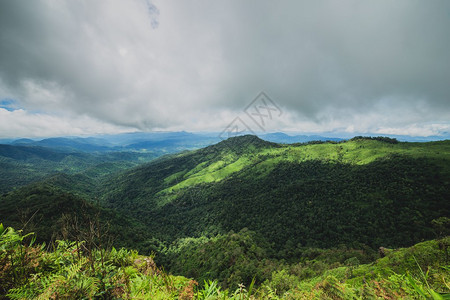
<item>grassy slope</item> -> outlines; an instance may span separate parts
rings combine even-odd
[[[425,158],[434,160],[436,164],[443,167],[443,171],[446,175],[450,175],[450,141],[423,143],[404,143],[392,144],[371,140],[359,140],[336,144],[328,143],[305,145],[275,145],[271,143],[262,143],[256,147],[251,147],[254,140],[248,141],[243,140],[244,151],[235,152],[233,147],[228,148],[225,141],[208,149],[203,149],[174,156],[150,165],[149,168],[154,168],[157,172],[147,172],[146,168],[132,171],[136,176],[145,175],[158,182],[151,182],[157,184],[155,191],[161,195],[166,195],[194,185],[221,181],[246,168],[253,168],[256,174],[263,176],[269,173],[281,162],[289,162],[298,163],[315,160],[356,165],[366,165],[378,159],[394,155],[402,155],[414,158]],[[162,167],[171,172],[161,172],[163,177],[161,181],[155,177]],[[163,204],[169,202],[163,200]]]
[[[332,161],[351,164],[362,165],[370,163],[380,158],[395,154],[398,155],[406,155],[415,158],[424,157],[434,159],[439,163],[446,167],[448,172],[450,157],[450,142],[414,143],[408,143],[390,144],[377,141],[367,140],[362,140],[358,141],[350,141],[338,144],[323,143],[325,144],[303,145],[298,146],[290,145],[285,145],[281,147],[271,147],[259,149],[255,152],[248,151],[243,154],[238,154],[230,153],[222,156],[220,160],[216,161],[202,162],[194,168],[176,177],[179,181],[170,180],[171,175],[164,180],[170,185],[165,191],[174,191],[195,184],[214,182],[222,180],[247,166],[253,165],[260,166],[268,172],[272,168],[282,161],[286,161],[298,163],[313,160]]]
[[[433,235],[429,228],[429,221],[443,213],[448,215],[448,201],[450,142],[390,144],[371,140],[350,141],[338,144],[280,145],[264,142],[251,137],[233,140],[230,146],[226,142],[196,151],[172,155],[123,173],[105,182],[103,201],[121,212],[129,213],[151,227],[151,235],[171,239],[186,236],[199,236],[205,233],[226,232],[231,229],[238,231],[245,225],[276,244],[283,244],[285,252],[297,248],[300,240],[304,246],[316,245],[314,239],[333,243],[354,241],[354,234],[344,235],[356,229],[357,236],[365,236],[358,242],[371,243],[377,248],[389,236],[398,235],[398,240],[391,240],[391,245],[409,244]],[[389,295],[393,297],[418,295],[411,281],[427,292],[427,285],[411,255],[415,255],[424,272],[430,270],[428,281],[432,289],[442,292],[446,291],[444,281],[448,281],[448,239],[441,241],[430,241],[408,249],[390,252],[388,256],[371,265],[351,265],[333,268],[320,275],[297,280],[307,270],[301,265],[286,272],[276,271],[259,292],[263,295],[276,294],[287,298],[312,297],[340,299],[339,292],[347,300],[353,295],[378,296]],[[49,221],[47,235],[51,235],[61,215],[79,207],[91,206],[79,197],[54,189],[54,185],[76,193],[83,198],[98,193],[88,171],[76,176],[55,176],[46,180],[48,186],[28,187],[3,196],[0,216],[15,216],[16,220],[7,223],[20,226],[19,210],[27,206],[29,215],[39,207],[39,221]],[[123,233],[124,242],[129,245],[149,238],[128,220],[115,213],[101,209],[105,219],[126,226],[131,230],[113,229]],[[111,168],[106,163],[99,170],[107,175]],[[379,236],[378,232],[390,227],[394,229]],[[428,236],[417,234],[417,229],[429,232]],[[368,213],[375,213],[367,224]],[[396,224],[396,219],[401,217],[403,221]],[[412,281],[406,273],[412,274]],[[368,231],[360,225],[368,226]]]
[[[265,142],[250,135],[229,140],[207,148],[163,158],[125,173],[105,183],[103,198],[105,204],[132,214],[148,224],[160,239],[173,239],[179,237],[241,230],[244,226],[262,233],[281,248],[283,243],[319,246],[329,246],[338,243],[348,243],[354,240],[376,247],[382,245],[407,245],[433,236],[429,223],[434,218],[449,215],[448,195],[450,158],[450,141],[426,143],[401,143],[393,144],[371,140],[354,140],[343,143],[329,143],[298,145],[281,145]],[[315,240],[323,240],[318,245]],[[395,237],[386,241],[389,236]]]
[[[143,222],[153,228],[152,235],[163,240],[173,240],[180,237],[222,233],[247,227],[261,233],[280,249],[297,245],[329,247],[341,243],[359,242],[375,247],[409,245],[422,239],[434,237],[429,222],[435,218],[448,215],[449,207],[448,195],[450,158],[450,142],[412,143],[393,144],[371,140],[354,140],[341,143],[282,145],[266,142],[252,136],[234,138],[203,149],[168,156],[115,176],[107,176],[117,171],[116,162],[97,164],[75,175],[58,174],[46,179],[45,184],[53,186],[87,200],[100,197],[106,205]],[[134,159],[117,152],[115,159]],[[63,154],[53,159],[67,160],[71,158]],[[126,166],[135,162],[121,162]],[[30,159],[25,155],[21,159]]]
[[[440,299],[441,295],[450,296],[450,287],[448,283],[450,276],[450,263],[448,253],[450,245],[450,237],[439,240],[433,240],[420,243],[408,248],[386,249],[387,255],[370,264],[360,264],[354,259],[348,259],[346,265],[324,271],[321,275],[301,280],[297,278],[294,270],[290,276],[286,273],[273,273],[272,280],[268,285],[273,289],[281,288],[282,290],[280,294],[289,299],[311,298],[332,299],[396,299],[400,298],[413,299]],[[282,286],[286,281],[291,283],[290,288]]]

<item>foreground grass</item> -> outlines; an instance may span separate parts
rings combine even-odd
[[[7,299],[247,299],[395,299],[399,298],[412,299],[449,299],[450,295],[449,278],[450,274],[449,257],[450,237],[424,242],[409,248],[393,250],[382,249],[384,257],[373,263],[360,265],[356,258],[347,259],[345,266],[327,266],[320,275],[309,277],[302,273],[302,263],[272,273],[272,278],[262,283],[253,282],[247,287],[241,285],[235,290],[220,289],[216,281],[208,281],[200,285],[194,280],[181,276],[175,276],[168,274],[156,266],[152,257],[139,255],[136,251],[96,248],[86,243],[59,241],[51,251],[44,245],[34,245],[32,235],[22,235],[20,231],[0,226],[0,299]]]

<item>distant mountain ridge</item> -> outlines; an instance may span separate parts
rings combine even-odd
[[[0,193],[9,191],[24,185],[41,180],[48,176],[59,173],[74,174],[81,172],[86,172],[94,179],[106,175],[107,171],[113,173],[151,160],[160,155],[153,153],[142,153],[130,151],[124,152],[108,152],[104,153],[92,152],[68,151],[61,151],[61,148],[53,149],[55,148],[29,145],[10,145],[0,144],[0,186]]]
[[[280,132],[275,132],[277,133],[269,133],[258,135],[260,138],[269,141],[279,143],[287,144],[298,143],[302,143],[314,141],[342,141],[345,139],[339,138],[328,137],[317,135],[288,135],[284,133]]]
[[[130,133],[97,135],[89,137],[58,137],[35,139],[24,138],[14,139],[10,138],[6,139],[0,139],[0,144],[31,145],[49,147],[63,151],[102,152],[132,150],[130,151],[148,150],[165,148],[167,152],[174,152],[188,149],[189,150],[205,147],[223,140],[221,132],[189,132],[183,131],[173,132],[155,131],[153,132],[134,132]],[[421,142],[434,141],[450,139],[450,137],[447,133],[441,136],[431,136],[427,137],[402,135],[363,133],[356,133],[351,136],[347,133],[340,135],[336,133],[312,134],[306,134],[279,132],[260,132],[256,134],[262,139],[273,142],[286,144],[297,143],[303,143],[313,141],[340,141],[348,139],[354,136],[386,136],[400,140],[398,141]]]
[[[65,137],[49,138],[38,140],[28,139],[6,140],[7,144],[20,145],[28,145],[49,147],[67,151],[84,151],[88,152],[101,151],[114,151],[126,149],[153,149],[163,147],[176,145],[187,149],[192,147],[201,148],[219,142],[223,140],[218,133],[199,134],[182,131],[183,132],[141,132],[112,135],[106,135],[94,137]],[[290,135],[280,132],[273,133],[263,133],[256,135],[264,140],[277,143],[283,143],[287,144],[294,143],[300,143],[312,141],[339,141],[343,140],[342,138],[328,137],[317,135]]]

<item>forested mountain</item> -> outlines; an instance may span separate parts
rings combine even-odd
[[[112,135],[102,135],[90,137],[60,137],[40,139],[8,139],[0,140],[0,144],[8,144],[18,146],[29,146],[50,148],[54,151],[65,152],[78,152],[91,153],[123,151],[151,151],[157,154],[164,154],[196,149],[204,147],[220,142],[223,138],[220,132],[200,133],[193,133],[182,131],[180,132],[137,132]],[[292,143],[316,141],[341,141],[344,139],[314,135],[290,135],[279,132],[273,133],[261,133],[257,135],[262,139],[268,141],[287,144]]]
[[[95,180],[104,175],[127,169],[149,161],[162,154],[135,152],[113,152],[101,153],[69,152],[63,152],[58,149],[36,146],[4,145],[0,144],[0,179],[0,193],[6,192],[29,183],[36,182],[52,175],[60,173],[71,174],[83,173]]]
[[[286,280],[298,273],[309,278],[323,271],[316,261],[324,257],[327,264],[343,264],[354,257],[361,263],[368,263],[377,258],[379,247],[403,247],[448,234],[450,202],[450,141],[419,143],[401,143],[394,139],[357,137],[347,141],[339,141],[280,144],[266,141],[254,136],[239,136],[201,149],[171,154],[156,158],[149,153],[135,151],[96,153],[69,152],[34,146],[2,145],[0,149],[3,194],[0,198],[0,215],[2,223],[29,232],[36,232],[38,241],[53,242],[57,239],[89,240],[107,248],[113,245],[136,249],[145,254],[154,253],[156,262],[171,272],[201,280],[217,280],[221,286],[236,288],[239,283],[250,284],[253,278],[260,284],[279,275]],[[283,267],[288,273],[276,275]],[[306,264],[296,267],[300,261]]]
[[[41,147],[50,148],[55,151],[70,152],[84,152],[90,153],[95,152],[138,151],[142,150],[149,151],[153,151],[156,153],[171,153],[189,149],[196,149],[210,145],[219,141],[218,133],[208,134],[197,134],[181,131],[183,132],[140,132],[110,135],[104,135],[89,137],[60,137],[40,139],[28,139],[6,140],[4,142],[12,145]]]
[[[450,145],[449,141],[429,143],[393,143],[389,140],[356,139],[343,143],[321,143],[290,145],[283,145],[266,142],[253,136],[245,136],[231,139],[203,149],[160,159],[110,179],[104,186],[101,198],[103,205],[134,216],[149,225],[157,237],[167,241],[182,237],[221,233],[248,228],[262,234],[278,251],[296,246],[310,246],[329,247],[341,244],[365,244],[372,247],[387,246],[405,246],[433,236],[430,221],[449,214],[449,173]]]
[[[1,199],[0,214],[4,223],[22,229],[26,232],[38,232],[37,241],[42,242],[48,242],[60,239],[69,239],[73,240],[79,236],[95,238],[104,245],[129,246],[150,238],[142,226],[137,221],[113,211],[101,207],[94,203],[90,202],[75,194],[66,192],[52,185],[44,183],[39,183],[27,186],[5,195]],[[95,226],[95,232],[91,231]]]

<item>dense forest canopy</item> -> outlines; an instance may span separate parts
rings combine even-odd
[[[265,141],[255,136],[240,136],[197,150],[175,153],[164,156],[140,152],[68,152],[33,146],[0,146],[3,180],[0,212],[1,220],[5,225],[23,229],[23,233],[36,232],[36,242],[53,244],[60,240],[92,243],[88,250],[121,247],[136,249],[143,254],[154,255],[151,259],[171,273],[194,278],[201,283],[216,280],[221,287],[236,289],[241,282],[248,286],[255,280],[259,286],[267,280],[290,280],[294,282],[318,276],[326,269],[352,263],[370,263],[379,257],[379,249],[408,247],[420,242],[448,235],[449,222],[450,142],[407,143],[384,137],[356,137],[347,141],[323,141],[292,144],[282,144]]]

